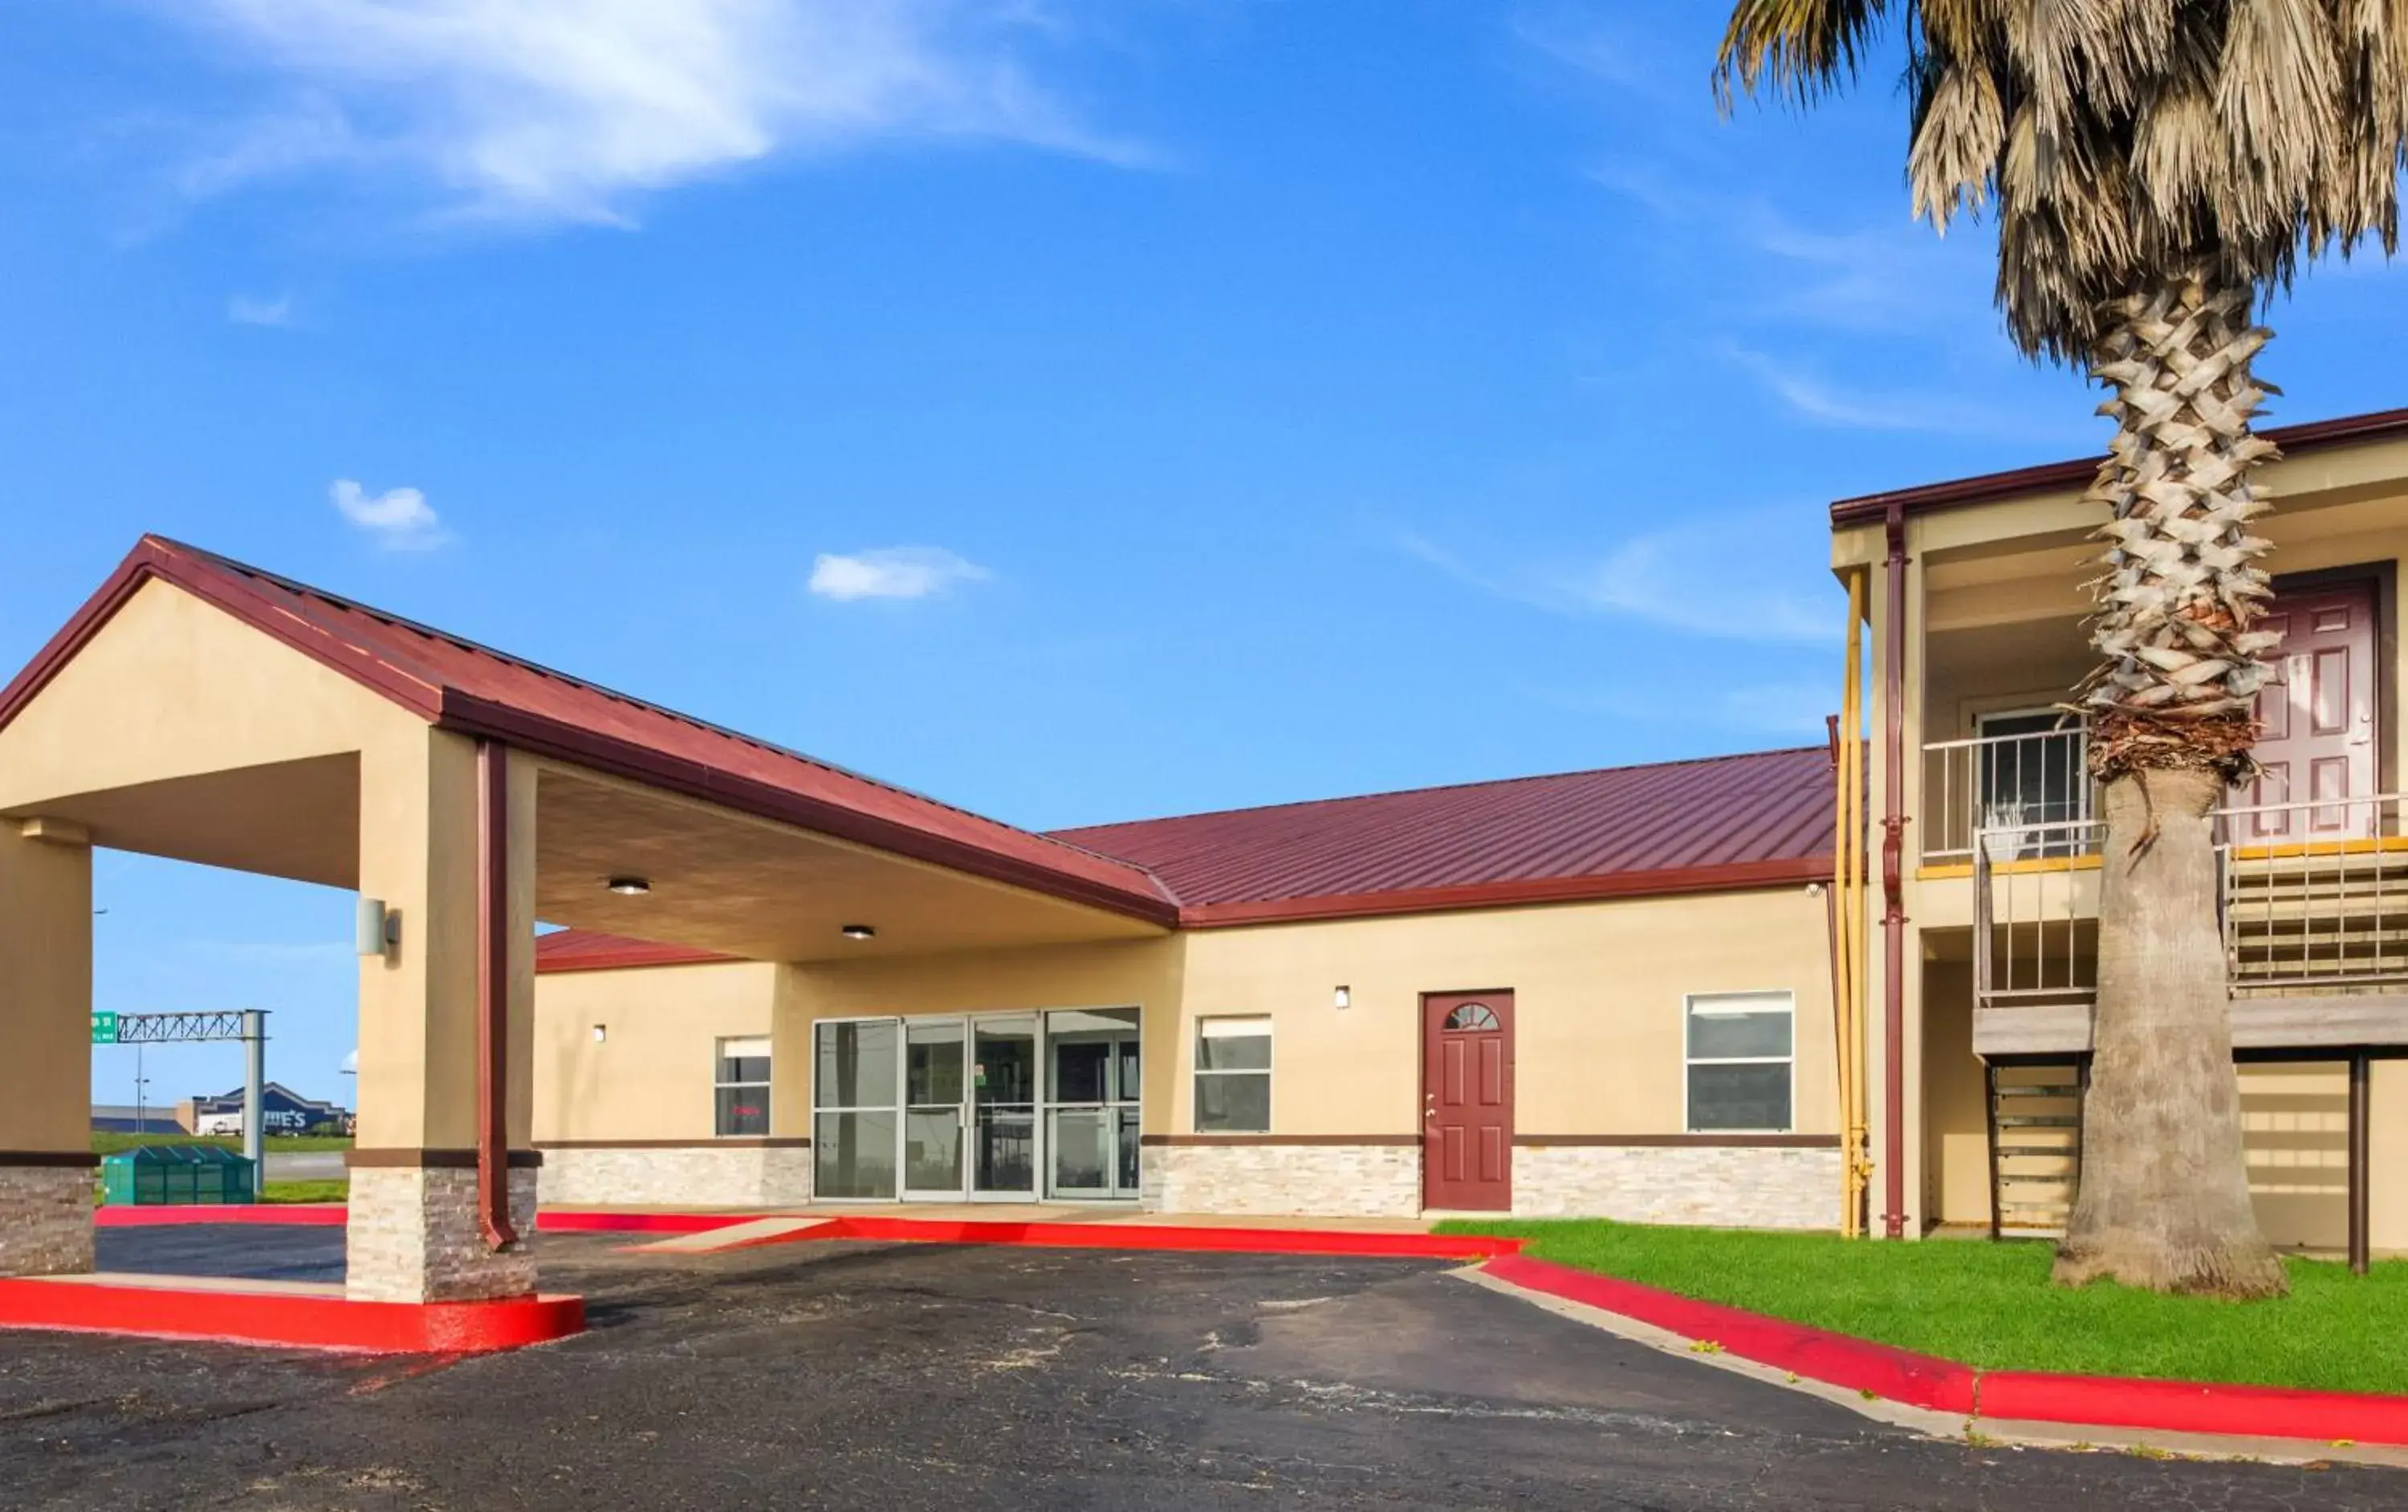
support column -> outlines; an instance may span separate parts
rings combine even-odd
[[[536,1275],[526,1237],[534,1229],[538,1159],[531,1143],[536,772],[499,747],[481,763],[476,741],[430,729],[362,756],[360,890],[399,913],[399,943],[362,962],[357,1137],[351,1163],[347,1293],[356,1300],[421,1302],[518,1295],[534,1290]],[[478,1153],[490,1086],[498,1095],[507,1191],[508,1243],[494,1244],[481,1198]],[[481,1009],[491,1007],[502,1031],[495,1057],[485,1057]],[[500,802],[490,801],[480,779],[494,773]]]
[[[2347,1238],[2348,1264],[2353,1273],[2363,1276],[2368,1272],[2371,1256],[2370,1196],[2371,1191],[2370,1149],[2371,1082],[2372,1061],[2366,1049],[2353,1050],[2348,1063],[2347,1139]]]
[[[92,875],[90,848],[79,831],[47,820],[0,820],[0,1277],[90,1272],[93,1267],[93,1203],[95,1160],[91,1148]]]

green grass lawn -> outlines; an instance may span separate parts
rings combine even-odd
[[[1597,1220],[1512,1221],[1452,1220],[1441,1231],[1522,1236],[1530,1256],[1983,1367],[2248,1383],[2408,1394],[2408,1262],[2379,1262],[2361,1278],[2336,1262],[2289,1261],[2292,1293],[2282,1301],[2243,1304],[2166,1296],[2103,1284],[2071,1291],[2049,1284],[2052,1248],[2044,1242],[1928,1241],[1906,1244],[1844,1240],[1834,1235],[1627,1225]]]
[[[270,1181],[265,1184],[261,1201],[269,1204],[298,1204],[340,1203],[347,1201],[349,1186],[346,1180],[322,1180]]]
[[[92,1148],[95,1154],[106,1155],[147,1146],[179,1146],[215,1145],[239,1153],[242,1141],[238,1135],[197,1135],[183,1134],[136,1134],[95,1131],[92,1135]],[[354,1142],[350,1136],[271,1134],[265,1136],[264,1149],[270,1153],[350,1149]]]

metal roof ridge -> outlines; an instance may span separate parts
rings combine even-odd
[[[1040,833],[1052,838],[1089,832],[1301,808],[1582,777],[1746,762],[1782,756],[1828,752],[1828,744],[1814,744],[1564,771],[1524,774],[1512,777],[1455,782],[1211,809],[1068,826]]]

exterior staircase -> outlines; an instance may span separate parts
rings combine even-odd
[[[2087,1058],[2032,1059],[1998,1057],[1985,1063],[1991,1202],[1991,1237],[2058,1237],[2065,1231],[2079,1179],[2083,1099],[2087,1080]]]

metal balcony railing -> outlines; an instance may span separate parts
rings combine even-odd
[[[2226,806],[2215,815],[2220,925],[2229,983],[2238,996],[2354,991],[2408,983],[2408,796],[2380,794],[2364,797]],[[2085,1003],[2096,996],[2096,869],[2080,863],[2103,849],[2104,820],[2088,817],[2055,822],[2015,821],[1975,829],[1969,849],[1974,877],[1973,969],[1976,1002],[1984,1006]]]
[[[2066,728],[2043,732],[1964,738],[1927,744],[1921,809],[1921,857],[1925,866],[1961,865],[1972,863],[1977,840],[1987,848],[1990,860],[2041,859],[2075,853],[2061,849],[2072,835],[2064,826],[2083,824],[2096,812],[2093,786],[2086,768],[2086,727],[2069,719]]]
[[[2223,930],[2229,979],[2237,992],[2343,991],[2408,983],[2408,839],[2403,837],[2401,795],[2379,794],[2363,797],[2230,806],[2218,815],[2222,870]]]

